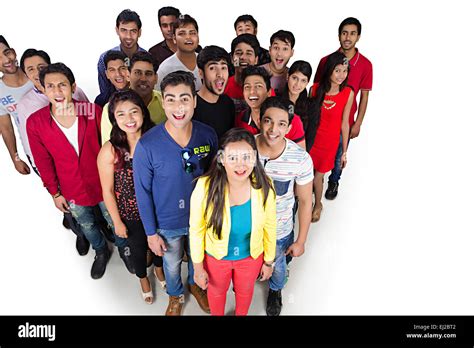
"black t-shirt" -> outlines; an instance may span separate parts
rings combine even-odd
[[[231,98],[224,94],[220,95],[217,103],[209,103],[198,95],[197,105],[194,114],[193,119],[208,125],[214,129],[219,139],[221,138],[223,134],[234,126],[235,114],[235,109],[234,104]]]

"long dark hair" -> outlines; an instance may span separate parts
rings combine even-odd
[[[347,57],[341,52],[337,51],[328,56],[328,58],[324,66],[321,79],[314,98],[310,98],[313,105],[311,105],[314,115],[310,118],[306,134],[306,143],[308,151],[310,150],[314,142],[314,140],[319,123],[321,113],[321,109],[326,93],[330,91],[331,85],[330,78],[337,65],[347,65],[348,69],[348,73],[346,78],[339,87],[339,91],[342,91],[346,86],[350,70],[350,66]]]
[[[150,117],[150,114],[148,109],[139,95],[134,90],[128,90],[124,91],[118,91],[113,94],[109,100],[108,111],[109,119],[112,125],[112,128],[110,136],[110,141],[115,151],[115,169],[117,170],[123,168],[125,158],[130,154],[130,146],[127,139],[127,134],[119,128],[114,113],[118,103],[128,101],[136,105],[141,109],[143,116],[143,123],[141,129],[141,134],[143,134],[154,126],[154,124]]]
[[[209,182],[208,190],[207,194],[206,207],[204,215],[207,221],[207,229],[212,228],[215,234],[220,240],[222,236],[223,213],[224,211],[225,196],[228,182],[226,172],[224,166],[219,162],[219,153],[213,160],[209,170],[203,176],[208,178]],[[254,135],[242,128],[232,128],[223,135],[219,142],[219,149],[218,153],[222,152],[228,144],[243,141],[249,144],[257,154],[255,166],[250,176],[251,186],[255,189],[263,189],[264,199],[264,207],[270,190],[274,190],[270,180],[258,158],[257,147]]]

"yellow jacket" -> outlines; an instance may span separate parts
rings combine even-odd
[[[203,177],[198,179],[196,186],[191,196],[190,215],[190,227],[189,232],[191,256],[193,262],[198,263],[202,262],[204,258],[204,252],[206,251],[214,257],[219,260],[227,255],[231,224],[230,217],[230,207],[228,193],[226,191],[221,239],[220,241],[211,229],[207,229],[207,222],[204,215],[206,206],[208,187],[208,177]],[[276,200],[274,191],[270,189],[265,207],[263,205],[264,198],[262,189],[257,190],[251,187],[251,198],[252,228],[250,240],[250,252],[253,259],[258,258],[263,251],[265,261],[270,262],[274,260],[276,251]]]

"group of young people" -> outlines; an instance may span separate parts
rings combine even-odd
[[[262,48],[257,38],[257,21],[250,15],[238,16],[234,25],[236,36],[232,41],[230,53],[218,46],[199,47],[199,29],[196,20],[171,6],[158,10],[158,19],[164,40],[146,51],[138,45],[142,24],[137,13],[126,9],[117,16],[116,31],[121,44],[101,54],[98,64],[99,95],[92,104],[76,84],[73,72],[64,63],[52,63],[46,51],[27,49],[18,63],[16,51],[0,36],[0,70],[3,74],[0,84],[0,130],[16,170],[24,175],[30,172],[28,164],[19,158],[10,115],[14,120],[29,164],[42,181],[57,208],[64,213],[63,225],[76,233],[76,247],[80,255],[87,254],[91,244],[96,253],[91,270],[92,279],[102,278],[111,254],[109,242],[114,243],[128,271],[138,277],[144,302],[153,304],[154,294],[147,270],[153,263],[153,274],[170,297],[166,315],[182,315],[185,289],[181,275],[182,261],[188,262],[187,288],[204,312],[219,316],[225,313],[226,295],[232,280],[236,302],[235,315],[246,315],[251,304],[255,282],[268,280],[269,288],[266,309],[267,315],[279,315],[282,308],[282,291],[288,279],[288,266],[292,258],[303,255],[310,225],[321,218],[324,174],[332,170],[325,197],[333,200],[337,195],[340,176],[346,164],[349,140],[359,135],[372,85],[372,65],[355,47],[361,35],[361,22],[350,16],[339,25],[339,49],[320,60],[310,92],[311,64],[300,59],[287,66],[294,53],[295,37],[290,31],[280,30],[271,35],[269,50]],[[298,234],[293,230],[298,216]]]

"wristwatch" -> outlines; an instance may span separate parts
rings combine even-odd
[[[264,262],[264,264],[265,266],[274,268],[275,264],[275,261],[274,261],[271,263]]]

